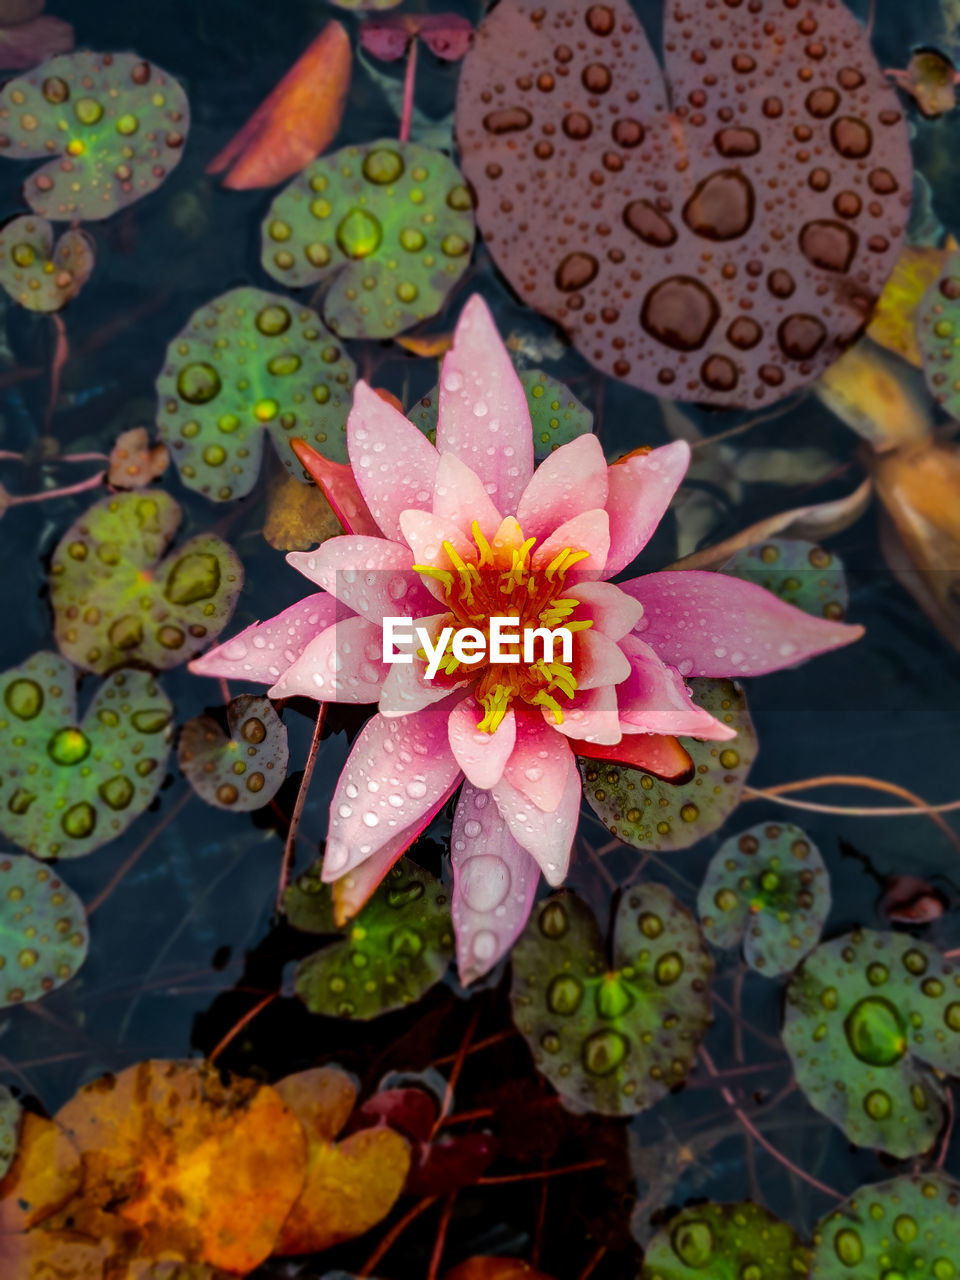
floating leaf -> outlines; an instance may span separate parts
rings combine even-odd
[[[55,220],[100,220],[156,190],[179,162],[189,124],[189,105],[181,85],[166,72],[134,54],[103,54],[81,51],[54,58],[23,77],[8,82],[0,92],[0,155],[15,159],[43,158],[48,161],[28,178],[23,189],[26,201],[37,214]]]
[[[959,76],[953,63],[947,54],[937,49],[928,47],[917,49],[913,52],[906,69],[889,71],[890,76],[904,92],[913,97],[923,115],[929,118],[934,118],[952,111],[957,105],[956,88]]]
[[[164,444],[150,445],[146,427],[137,427],[120,433],[111,451],[108,481],[113,488],[136,489],[143,488],[163,474],[169,463],[169,452]]]
[[[649,884],[626,891],[615,914],[610,965],[599,926],[587,905],[565,890],[539,904],[512,952],[513,978],[511,994],[515,1024],[527,1041],[537,1067],[564,1098],[577,1107],[615,1116],[646,1110],[685,1079],[710,1018],[709,988],[713,965],[695,920],[663,885]]]
[[[755,9],[739,4],[667,3],[663,15],[664,72],[628,0],[542,4],[540,0],[503,0],[481,24],[459,80],[456,128],[465,174],[477,193],[477,218],[494,258],[524,302],[563,325],[582,354],[604,371],[655,394],[716,404],[756,407],[785,396],[815,377],[859,334],[903,243],[913,184],[908,132],[896,95],[873,56],[869,36],[844,4],[767,7],[760,36]]]
[[[797,1280],[808,1275],[809,1251],[801,1244],[792,1228],[761,1206],[747,1202],[735,1204],[706,1203],[682,1210],[652,1240],[645,1254],[640,1280],[702,1280],[706,1275],[712,1280]]]
[[[57,1119],[82,1155],[85,1175],[82,1196],[87,1208],[106,1209],[139,1229],[143,1253],[151,1258],[166,1254],[247,1274],[271,1253],[287,1215],[305,1185],[306,1145],[302,1126],[274,1089],[232,1076],[225,1084],[216,1068],[201,1062],[147,1061],[95,1081],[81,1089],[58,1113]]]
[[[818,545],[801,539],[772,538],[763,543],[738,551],[723,567],[722,572],[756,583],[786,602],[816,616],[838,621],[845,617],[849,600],[843,563],[840,559]]]
[[[74,1231],[58,1231],[42,1229],[2,1239],[3,1259],[11,1280],[103,1280],[104,1268],[113,1253],[110,1240],[92,1240]],[[154,1280],[149,1275],[126,1272],[123,1280]],[[183,1276],[182,1280],[204,1280],[204,1278]],[[166,1276],[156,1280],[169,1280]],[[179,1276],[170,1280],[181,1280]]]
[[[960,250],[949,257],[935,283],[928,288],[917,310],[916,334],[928,387],[935,398],[953,418],[960,415],[960,341]]]
[[[286,472],[278,469],[278,473],[269,477],[267,497],[267,510],[263,527],[263,535],[269,546],[282,551],[312,549],[328,538],[344,532],[321,486],[304,484]]]
[[[916,336],[916,311],[928,288],[936,282],[951,253],[958,248],[956,240],[949,236],[945,248],[926,245],[905,245],[883,290],[867,329],[870,338],[918,368],[922,367],[922,358]]]
[[[184,725],[179,744],[179,764],[191,787],[206,803],[222,809],[246,812],[264,807],[273,798],[285,779],[289,760],[287,731],[268,698],[252,695],[243,695],[230,702],[226,710],[229,738],[216,720],[207,716],[194,717]]]
[[[458,61],[465,55],[471,43],[474,29],[472,23],[464,16],[449,12],[428,15],[410,14],[393,15],[380,19],[373,18],[365,20],[360,29],[360,41],[363,48],[373,56],[383,61],[395,61],[406,55],[410,41],[419,37],[435,56],[445,61]]]
[[[21,1120],[19,1142],[14,1159],[4,1178],[0,1179],[0,1250],[5,1249],[11,1235],[22,1232],[51,1217],[79,1190],[82,1178],[80,1155],[75,1146],[56,1122],[31,1112],[24,1112]]]
[[[39,1000],[71,979],[86,959],[89,934],[84,906],[74,892],[45,865],[26,855],[1,854],[0,859],[0,1007]],[[3,1127],[0,1123],[0,1148]]]
[[[698,909],[706,937],[713,945],[724,948],[742,946],[748,966],[770,977],[789,972],[818,944],[831,905],[830,882],[819,851],[802,830],[789,824],[762,823],[722,843],[710,863],[698,897]]]
[[[896,1280],[908,1277],[926,1280],[955,1280],[960,1271],[960,1184],[940,1172],[901,1176],[883,1183],[863,1187],[818,1223],[815,1230],[811,1280]]]
[[[388,139],[342,149],[314,162],[273,201],[262,229],[264,269],[287,287],[300,287],[324,281],[328,286],[324,301],[324,315],[331,328],[344,337],[391,337],[438,312],[469,263],[475,232],[472,199],[459,171],[445,155],[426,147]]]
[[[0,1180],[5,1176],[13,1160],[18,1143],[21,1119],[20,1105],[6,1086],[0,1085]]]
[[[7,223],[0,232],[0,283],[9,295],[27,309],[40,312],[56,312],[78,294],[91,274],[95,261],[95,247],[92,238],[83,231],[71,230],[64,233],[54,246],[54,228],[50,222],[33,215],[23,215]]]
[[[734,681],[695,678],[688,681],[695,703],[737,730],[737,738],[724,743],[684,737],[678,740],[692,758],[695,772],[690,782],[673,784],[633,768],[586,758],[579,759],[586,799],[603,824],[614,835],[637,848],[662,851],[687,848],[722,825],[739,804],[741,793],[759,747],[742,688]]]
[[[414,863],[404,859],[394,865],[368,901],[342,932],[341,940],[302,960],[296,973],[296,992],[311,1012],[339,1018],[368,1019],[415,1002],[442,978],[452,958],[453,934],[448,897],[442,885]],[[332,917],[330,886],[321,884],[319,863],[288,889],[284,904],[291,922],[298,927],[328,933],[327,923]]]
[[[856,1145],[876,1147],[903,1159],[930,1149],[944,1121],[946,1090],[940,1076],[960,1073],[960,971],[931,947],[902,934],[862,930],[821,944],[803,963],[788,987],[783,1039],[794,1064],[797,1080],[813,1106],[838,1125]]]
[[[77,723],[75,672],[62,656],[42,651],[0,675],[0,833],[38,857],[74,858],[84,855],[123,832],[152,802],[162,782],[170,743],[172,704],[150,675],[139,671],[119,671],[101,684],[82,721]]]
[[[218,502],[244,496],[254,487],[260,468],[265,429],[287,470],[300,479],[304,474],[289,444],[292,437],[303,439],[333,460],[346,461],[345,428],[355,377],[355,366],[312,309],[292,303],[284,296],[253,288],[236,288],[194,312],[184,329],[168,346],[165,365],[157,381],[159,427],[185,484]]]
[[[181,509],[171,495],[161,492],[118,494],[96,503],[76,520],[55,549],[51,567],[51,591],[57,641],[62,652],[80,668],[104,674],[126,663],[138,663],[159,670],[185,663],[214,639],[230,619],[243,583],[243,566],[230,546],[214,534],[202,534],[188,540],[162,559],[181,521]]]

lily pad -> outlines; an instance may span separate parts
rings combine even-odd
[[[711,1280],[799,1280],[807,1275],[810,1251],[801,1244],[792,1228],[767,1210],[751,1202],[733,1204],[707,1203],[684,1209],[656,1234],[646,1252],[639,1280],[702,1280],[706,1275]]]
[[[217,721],[209,716],[194,717],[184,725],[179,744],[179,764],[193,790],[206,802],[218,808],[237,811],[249,811],[264,807],[273,798],[285,779],[289,760],[287,731],[268,698],[252,695],[243,695],[231,701],[226,710],[229,738]]]
[[[29,310],[48,313],[57,311],[78,294],[89,277],[95,264],[95,247],[92,238],[81,230],[69,230],[54,244],[54,228],[48,220],[32,215],[23,215],[7,223],[0,232],[0,284],[12,298]]]
[[[593,414],[573,394],[565,385],[539,369],[519,371],[519,378],[525,392],[532,422],[535,462],[540,463],[554,450],[580,436],[592,432]],[[438,413],[439,388],[435,387],[414,406],[409,415],[410,420],[433,441],[435,437]]]
[[[585,758],[579,760],[587,801],[612,835],[637,848],[664,851],[687,848],[720,827],[739,804],[741,793],[759,747],[742,688],[735,681],[695,678],[688,681],[695,703],[737,730],[737,738],[723,743],[680,737],[695,766],[691,782],[672,784],[633,768]]]
[[[960,415],[960,305],[960,252],[955,252],[946,262],[937,281],[926,291],[917,310],[916,334],[928,387],[937,401],[952,416]]]
[[[770,977],[790,972],[818,943],[831,906],[830,881],[819,851],[802,830],[790,824],[764,823],[724,842],[711,860],[698,897],[698,909],[706,937],[714,946],[730,948],[742,945],[748,966]]]
[[[292,925],[315,932],[340,934],[339,940],[303,960],[297,969],[295,991],[311,1012],[333,1017],[366,1020],[417,1001],[444,976],[453,955],[453,930],[447,893],[439,882],[411,861],[402,858],[389,872],[367,903],[342,932],[333,926],[330,886],[321,883],[319,862],[286,891],[285,908]]]
[[[36,1001],[66,983],[79,969],[87,955],[89,935],[83,903],[51,868],[29,856],[0,853],[0,1007]],[[8,1111],[6,1121],[0,1113],[0,1173],[3,1173],[4,1131],[9,1129],[10,1120]]]
[[[18,1145],[21,1117],[21,1107],[8,1088],[0,1084],[0,1180],[4,1177],[11,1165]]]
[[[458,169],[444,154],[426,147],[388,139],[347,147],[314,161],[274,200],[262,227],[264,269],[287,287],[299,287],[327,282],[323,314],[328,324],[343,337],[391,337],[436,314],[469,264],[475,233],[472,197]]]
[[[511,994],[515,1024],[527,1041],[537,1067],[572,1106],[609,1115],[633,1114],[647,1109],[685,1079],[710,1018],[710,987],[713,965],[695,919],[663,885],[648,884],[626,892],[615,914],[610,960],[599,927],[590,909],[569,891],[561,891],[539,904],[512,952],[513,978]]]
[[[943,1174],[936,1172],[901,1176],[879,1184],[864,1186],[818,1223],[815,1230],[811,1280],[898,1280],[899,1276],[913,1280],[953,1280],[960,1275],[960,1184]]]
[[[150,674],[138,671],[118,671],[101,684],[82,721],[78,722],[74,668],[61,656],[42,651],[0,675],[0,833],[38,857],[72,858],[82,856],[119,835],[151,804],[163,779],[171,735],[172,705]]]
[[[159,492],[114,494],[91,507],[76,520],[55,549],[51,567],[51,591],[57,641],[62,653],[80,668],[103,674],[125,664],[137,664],[160,670],[186,662],[215,638],[230,619],[243,583],[243,565],[227,543],[212,533],[191,538],[162,559],[181,521],[181,507],[168,493]]]
[[[189,125],[189,106],[183,87],[165,71],[136,55],[79,51],[51,59],[22,77],[7,82],[0,93],[0,156],[15,159],[43,158],[47,162],[25,181],[24,196],[35,213],[54,220],[102,220],[156,190],[179,163]]]
[[[852,1142],[905,1158],[930,1150],[945,1120],[945,1086],[941,1076],[960,1074],[960,970],[931,947],[903,934],[861,930],[821,944],[804,962],[788,986],[783,1040],[793,1061],[798,1082],[812,1105],[839,1126]]]
[[[283,296],[256,288],[234,288],[197,310],[168,347],[164,367],[157,380],[159,430],[186,485],[219,502],[249,494],[259,475],[265,430],[286,468],[300,480],[305,473],[290,446],[291,438],[302,438],[331,460],[346,462],[345,430],[355,379],[355,366],[314,311]]]
[[[849,598],[843,563],[837,556],[813,543],[802,539],[772,538],[761,544],[739,550],[722,568],[722,572],[756,583],[781,599],[815,616],[840,622],[846,614]]]

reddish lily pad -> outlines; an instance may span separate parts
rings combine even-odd
[[[698,897],[698,910],[707,939],[715,946],[728,948],[742,945],[747,965],[768,977],[791,972],[819,941],[831,904],[830,883],[820,852],[803,831],[790,824],[762,823],[724,842],[712,858]]]
[[[455,13],[444,13],[424,15],[403,13],[382,18],[367,19],[360,28],[360,43],[365,50],[382,61],[395,61],[405,56],[411,41],[420,37],[435,56],[445,61],[458,61],[465,55],[471,43],[474,29],[468,18]]]
[[[44,158],[47,162],[27,179],[23,190],[28,204],[39,215],[56,220],[101,220],[156,190],[179,162],[189,124],[189,106],[182,86],[166,72],[133,53],[117,54],[80,51],[51,59],[28,74],[8,82],[0,92],[0,155],[14,159]]]
[[[477,220],[495,259],[523,301],[563,325],[582,354],[606,372],[656,394],[729,406],[758,406],[781,398],[812,380],[860,333],[904,242],[912,185],[908,130],[895,92],[873,57],[868,33],[842,3],[756,5],[672,0],[664,8],[664,73],[628,0],[593,5],[585,0],[502,0],[481,25],[460,74],[456,127],[465,173],[477,193]]]
[[[35,215],[23,215],[7,223],[0,232],[0,283],[10,296],[27,309],[40,312],[56,312],[78,294],[92,272],[95,261],[95,249],[93,239],[83,231],[71,230],[64,233],[54,246],[54,229],[51,223]]]
[[[225,734],[218,721],[208,716],[194,717],[184,725],[179,744],[179,764],[193,790],[207,803],[226,810],[247,811],[261,808],[270,802],[285,780],[289,758],[287,731],[268,698],[243,694],[232,701],[226,709],[229,737]]]
[[[149,674],[138,671],[119,671],[101,685],[82,721],[78,723],[74,668],[60,655],[42,652],[0,675],[0,833],[38,857],[79,858],[121,833],[153,800],[162,781],[170,743],[171,703]]]
[[[800,1242],[792,1228],[761,1206],[747,1202],[735,1204],[703,1204],[682,1210],[652,1240],[646,1252],[639,1280],[702,1280],[706,1275],[712,1280],[800,1280],[808,1274],[809,1252]]]
[[[722,568],[722,572],[756,583],[788,603],[816,616],[838,621],[844,619],[849,601],[844,566],[840,559],[820,546],[805,540],[773,537],[761,544],[739,550]]]
[[[742,688],[735,681],[695,678],[688,681],[695,703],[737,730],[737,738],[723,743],[684,737],[678,740],[693,760],[694,772],[691,781],[674,784],[627,766],[586,758],[579,759],[586,799],[603,824],[614,835],[637,848],[664,851],[687,848],[722,825],[739,804],[741,793],[759,747]]]
[[[613,923],[612,964],[608,964],[603,936],[589,907],[565,890],[539,904],[512,952],[513,980],[511,995],[515,1024],[527,1041],[537,1067],[564,1098],[576,1107],[611,1115],[635,1114],[648,1108],[685,1079],[710,1018],[709,986],[714,967],[695,919],[663,885],[649,884],[629,890],[622,898]]]
[[[184,543],[162,560],[181,521],[181,508],[169,494],[159,491],[148,493],[121,493],[95,504],[76,520],[55,549],[51,567],[51,597],[55,614],[57,643],[66,657],[83,669],[104,673],[126,664],[138,663],[160,671],[188,661],[215,638],[229,620],[243,584],[242,563],[228,544],[213,534],[199,535]]]
[[[27,855],[0,854],[0,1007],[36,1001],[70,980],[86,959],[89,936],[84,906],[74,892],[46,865]],[[9,1111],[6,1121],[0,1095],[0,1176],[4,1174],[5,1130],[9,1131]]]
[[[21,1121],[21,1110],[19,1104],[6,1086],[0,1085],[0,1180],[5,1176],[13,1160],[17,1148]]]
[[[946,1075],[960,1075],[960,970],[933,948],[906,935],[862,930],[823,943],[805,960],[788,987],[783,1039],[793,1062],[798,1082],[813,1106],[842,1128],[850,1141],[905,1158],[925,1152],[934,1144],[946,1114]]]
[[[469,263],[475,232],[472,197],[454,163],[439,151],[387,138],[361,146],[349,146],[315,161],[274,200],[262,227],[263,267],[288,288],[327,283],[323,314],[330,327],[343,337],[391,337],[436,314]]]
[[[151,446],[146,428],[135,427],[121,433],[111,449],[108,476],[110,487],[121,489],[136,489],[143,488],[163,474],[169,463],[169,452],[165,445],[159,444]]]
[[[259,476],[265,430],[286,468],[300,480],[304,472],[290,446],[291,438],[304,439],[331,460],[346,462],[345,430],[355,378],[355,366],[314,311],[268,291],[250,287],[231,290],[198,309],[168,347],[164,367],[157,381],[159,428],[185,484],[218,502],[249,494]]]

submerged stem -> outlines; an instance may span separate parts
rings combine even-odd
[[[399,139],[402,144],[409,141],[412,119],[419,39],[414,35],[411,41],[405,72],[402,111]]]

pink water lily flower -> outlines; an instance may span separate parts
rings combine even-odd
[[[628,566],[651,538],[687,468],[690,450],[683,441],[635,454],[609,467],[597,437],[587,434],[557,449],[535,471],[531,422],[525,394],[484,301],[474,296],[464,308],[441,373],[436,447],[398,411],[360,381],[346,428],[350,465],[331,463],[302,445],[298,454],[324,489],[348,533],[287,559],[320,589],[267,622],[257,623],[190,665],[199,674],[268,683],[270,696],[378,704],[346,762],[332,801],[323,867],[342,922],[351,916],[459,786],[452,836],[453,910],[461,978],[466,982],[486,973],[511,946],[530,915],[541,871],[551,886],[564,881],[582,798],[576,753],[628,763],[672,780],[684,775],[691,762],[674,734],[722,741],[735,733],[692,702],[683,677],[761,675],[857,639],[863,629],[813,617],[736,577],[698,571],[653,573],[615,586],[608,580]],[[488,630],[492,616],[516,618],[518,630],[565,627],[572,632],[572,661],[548,661],[543,653],[531,663],[458,662],[449,643],[433,680],[421,655],[408,664],[383,662],[383,619],[407,616],[435,639],[443,628]]]

